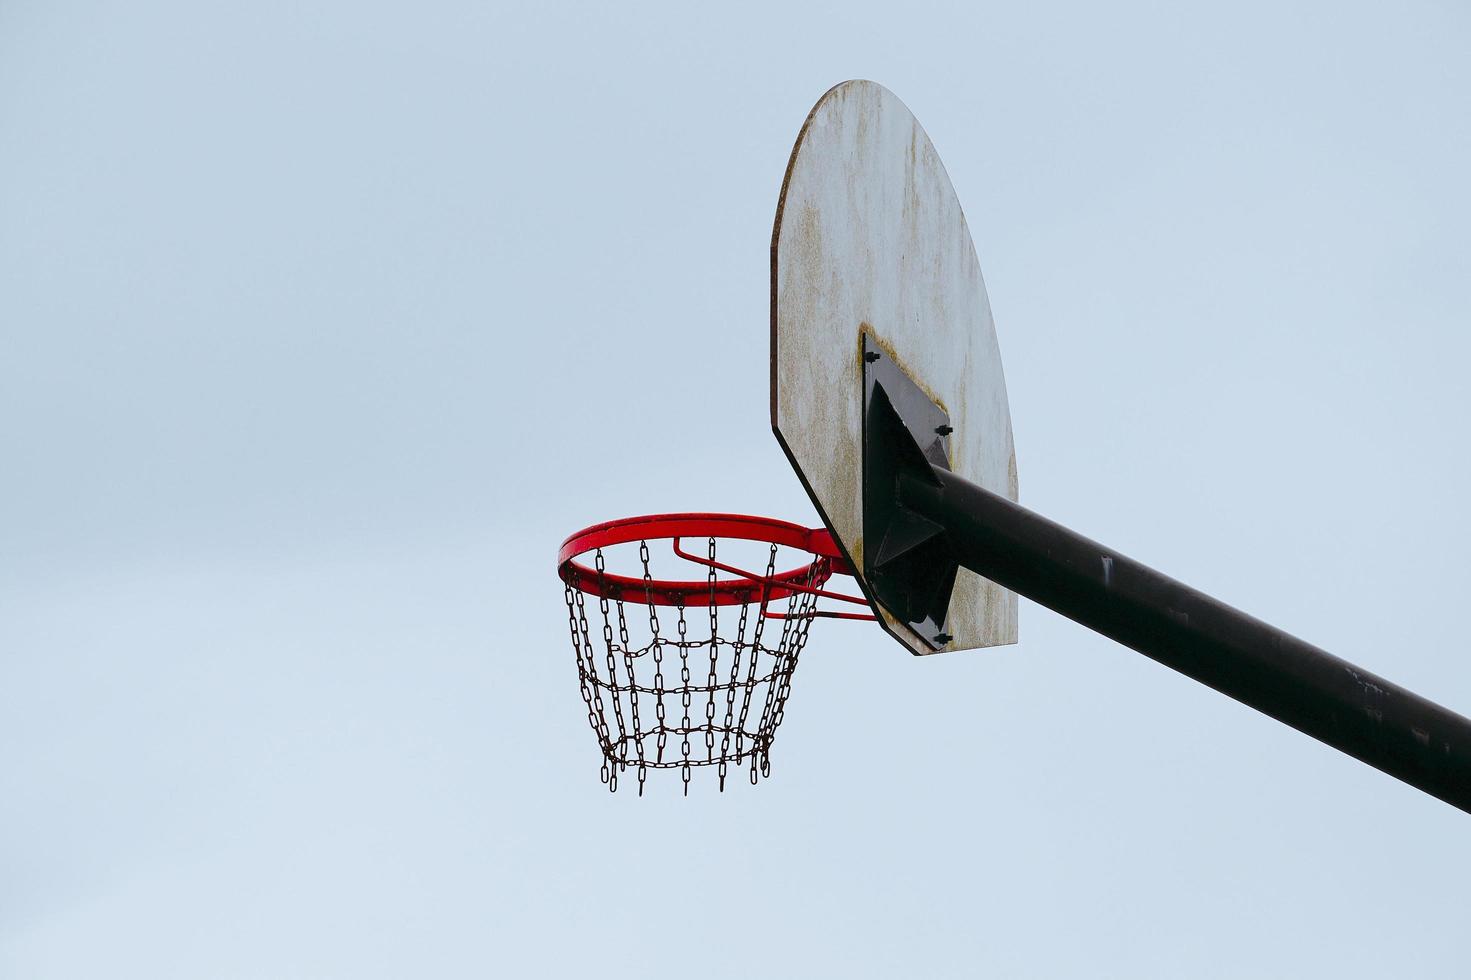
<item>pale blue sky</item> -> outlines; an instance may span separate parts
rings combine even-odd
[[[675,509],[735,510],[816,521],[767,427],[768,240],[782,169],[806,110],[835,81],[869,76],[907,101],[944,157],[977,239],[1006,365],[1025,504],[1453,708],[1471,712],[1467,610],[1471,320],[1471,15],[1462,3],[1015,4],[627,5],[0,2],[0,978],[311,978],[543,976],[1464,976],[1471,818],[1024,601],[1019,647],[915,661],[871,627],[821,623],[797,672],[768,783],[607,795],[579,697],[553,558],[564,534],[600,519]]]

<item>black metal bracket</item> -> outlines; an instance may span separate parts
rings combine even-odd
[[[894,616],[908,625],[930,648],[938,650],[951,641],[944,628],[959,563],[942,526],[902,505],[900,486],[906,480],[936,481],[931,467],[949,470],[950,420],[948,414],[925,393],[866,331],[863,336],[864,398],[863,488],[864,574],[873,597]]]

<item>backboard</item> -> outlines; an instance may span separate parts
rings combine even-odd
[[[864,569],[879,543],[865,539],[863,477],[865,385],[873,389],[872,370],[885,369],[921,395],[910,399],[936,436],[928,452],[942,455],[950,470],[993,492],[1017,500],[1017,475],[1005,382],[990,307],[970,231],[952,184],[925,131],[899,98],[875,82],[856,80],[835,86],[816,103],[798,135],[779,198],[772,243],[771,404],[772,429],[886,629],[915,654],[1010,644],[1017,640],[1016,594],[960,568],[943,621],[914,624],[878,602]]]

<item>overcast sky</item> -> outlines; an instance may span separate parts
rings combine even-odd
[[[1471,252],[1471,14],[1463,3],[1233,3],[1190,14],[1176,4],[500,5],[493,3],[82,3],[0,0],[0,978],[311,978],[545,976],[1464,976],[1470,916],[1471,818],[1023,600],[1019,646],[915,660],[872,626],[820,622],[795,677],[768,782],[607,794],[577,685],[553,557],[565,534],[601,519],[668,510],[730,510],[817,521],[767,427],[768,239],[782,172],[804,114],[838,80],[872,77],[906,100],[945,160],[976,237],[1005,360],[1024,504],[1454,709],[1471,713],[1468,331]]]

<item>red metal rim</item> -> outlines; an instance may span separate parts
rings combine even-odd
[[[846,563],[825,528],[811,529],[782,520],[746,515],[703,513],[682,513],[625,518],[591,526],[569,536],[558,551],[558,575],[566,584],[592,595],[615,600],[670,606],[733,605],[759,601],[783,599],[797,592],[810,592],[835,573],[850,574]],[[597,571],[576,559],[597,549],[630,542],[685,538],[748,539],[806,551],[824,561],[814,578],[810,563],[765,578],[684,581],[638,578]]]

